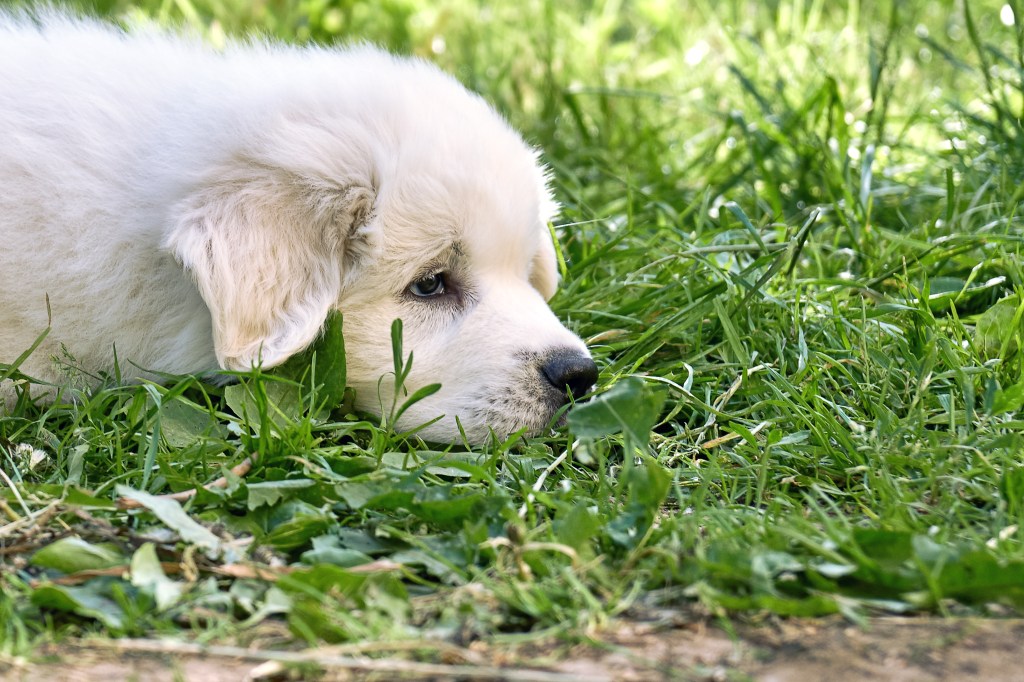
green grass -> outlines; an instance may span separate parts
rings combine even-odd
[[[1024,435],[1022,204],[1024,197],[1024,4],[996,2],[691,2],[392,0],[386,2],[155,0],[137,5],[103,1],[98,9],[133,24],[147,18],[198,26],[213,40],[256,29],[290,40],[366,39],[435,60],[490,100],[545,152],[564,211],[558,232],[569,266],[553,308],[590,343],[602,371],[597,401],[575,409],[563,433],[464,452],[437,453],[373,420],[297,406],[299,391],[278,376],[246,378],[251,395],[174,378],[162,386],[110,387],[50,406],[22,405],[0,421],[0,503],[0,655],[18,654],[47,639],[84,635],[177,636],[208,642],[248,642],[266,621],[289,626],[273,645],[406,639],[469,641],[540,631],[579,637],[623,614],[699,603],[714,613],[843,614],[855,621],[881,612],[1003,615],[1024,609]],[[263,457],[249,477],[186,504],[187,516],[114,510],[117,486],[158,494],[204,484],[256,451]],[[224,564],[250,565],[247,575],[227,575]]]

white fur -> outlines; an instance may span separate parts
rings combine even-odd
[[[189,373],[276,365],[312,343],[331,309],[343,311],[349,380],[360,408],[378,413],[392,408],[390,322],[403,319],[406,350],[415,353],[408,391],[440,381],[442,390],[407,413],[399,426],[406,429],[445,415],[421,433],[430,440],[458,440],[457,416],[473,442],[522,428],[537,432],[549,422],[555,407],[538,370],[538,358],[558,347],[587,353],[581,341],[562,326],[545,304],[557,287],[555,255],[545,226],[554,208],[534,153],[481,99],[426,62],[396,58],[371,47],[337,50],[236,43],[220,53],[194,40],[154,33],[128,35],[99,23],[54,16],[0,19],[0,362],[11,362],[47,328],[47,296],[52,310],[52,330],[21,371],[42,381],[59,382],[61,346],[88,372],[113,371],[116,352],[122,376],[132,380],[152,372]],[[456,273],[464,295],[444,303],[417,299],[407,291],[412,281],[439,268]]]

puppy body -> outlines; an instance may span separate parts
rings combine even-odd
[[[234,45],[219,53],[195,41],[158,34],[127,35],[101,24],[53,16],[34,21],[0,17],[0,362],[11,362],[46,329],[48,297],[52,332],[21,369],[41,381],[60,382],[62,348],[87,372],[113,371],[116,353],[123,378],[146,377],[146,370],[179,374],[276,365],[312,343],[331,309],[344,312],[349,381],[362,409],[378,412],[392,407],[390,321],[401,317],[414,361],[407,389],[440,382],[442,390],[407,413],[399,427],[410,428],[444,415],[421,433],[432,440],[455,440],[459,421],[473,442],[519,429],[541,430],[565,399],[565,383],[577,389],[594,381],[593,365],[581,341],[558,322],[545,303],[557,286],[554,252],[546,226],[554,208],[534,153],[484,102],[432,66],[364,47],[345,50],[303,49],[266,45]]]

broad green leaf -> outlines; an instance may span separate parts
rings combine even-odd
[[[308,515],[298,516],[292,520],[275,526],[264,538],[265,542],[280,550],[287,551],[295,550],[306,546],[312,538],[320,536],[336,525],[336,521],[332,515],[323,514],[319,515]]]
[[[343,331],[343,317],[340,312],[332,311],[328,315],[321,333],[308,349],[290,359],[274,370],[274,374],[290,379],[301,384],[303,396],[309,395],[315,390],[317,408],[322,406],[329,410],[342,404],[345,398],[346,380],[346,361]]]
[[[932,568],[937,566],[942,567],[955,557],[956,553],[954,549],[947,545],[941,544],[926,535],[917,534],[912,539],[912,546],[914,551],[915,557],[921,561],[927,567]]]
[[[334,566],[322,565],[306,571],[297,571],[280,579],[277,586],[292,597],[292,606],[289,612],[289,625],[296,634],[311,641],[342,641],[358,636],[365,637],[368,628],[393,630],[397,633],[406,631],[405,626],[410,610],[408,593],[400,580],[389,574],[358,575]]]
[[[484,496],[481,492],[465,495],[447,495],[433,499],[416,500],[410,510],[418,517],[427,522],[443,526],[459,526],[464,520],[474,517],[483,506]]]
[[[224,398],[226,403],[236,415],[253,420],[258,414],[256,408],[255,403],[250,394],[247,386],[243,383],[228,385],[224,390]]]
[[[302,413],[301,391],[298,385],[289,381],[260,378],[267,402],[266,408],[268,417],[272,423],[282,428],[300,417]],[[226,387],[224,391],[225,401],[236,415],[258,423],[261,413],[260,405],[253,393],[253,387],[248,381]]]
[[[334,489],[351,509],[357,510],[367,506],[378,509],[391,510],[402,508],[408,509],[413,499],[414,493],[408,490],[396,488],[396,484],[393,480],[353,481],[336,485]]]
[[[124,613],[118,604],[108,597],[98,592],[98,584],[92,583],[82,586],[67,586],[46,584],[34,589],[30,600],[35,605],[98,620],[107,627],[116,630],[122,629],[124,622]]]
[[[998,389],[994,396],[991,411],[992,416],[1018,411],[1024,406],[1024,381],[1020,382],[1004,389]]]
[[[73,447],[68,455],[68,473],[66,481],[67,485],[76,486],[80,485],[84,469],[85,459],[90,450],[89,444],[80,444]]]
[[[378,468],[378,460],[374,457],[367,455],[348,455],[344,455],[331,457],[329,461],[330,469],[335,473],[345,477],[354,477],[374,471]]]
[[[1024,606],[1024,560],[1000,560],[984,550],[975,550],[963,554],[943,565],[938,582],[944,595],[975,602],[1000,601],[1012,604],[1018,607]]]
[[[1024,468],[1019,465],[1011,467],[1006,467],[1003,471],[999,481],[999,494],[1007,506],[1007,514],[1012,518],[1017,517],[1024,508]]]
[[[871,559],[879,562],[894,563],[901,563],[913,557],[913,534],[905,531],[894,531],[875,529],[856,529],[854,533],[854,539],[864,554]]]
[[[590,547],[592,542],[602,531],[601,522],[595,508],[586,504],[576,504],[565,514],[560,514],[554,525],[554,531],[557,539],[561,542],[572,547],[581,554],[591,554]]]
[[[289,595],[275,586],[273,586],[267,589],[261,602],[249,617],[242,624],[243,627],[250,627],[262,621],[271,616],[290,613],[292,605],[292,600]]]
[[[632,464],[628,467],[624,480],[629,485],[630,499],[644,507],[651,513],[656,513],[667,496],[672,484],[673,477],[672,473],[653,458],[644,455],[642,461],[638,464]]]
[[[215,552],[219,552],[221,548],[221,542],[214,534],[194,520],[184,511],[179,503],[172,499],[158,497],[141,491],[137,491],[120,484],[117,488],[118,495],[135,501],[151,512],[168,527],[176,532],[184,542]]]
[[[315,482],[309,479],[291,479],[279,481],[269,481],[249,483],[246,485],[247,499],[247,506],[250,511],[264,505],[271,506],[294,496],[296,492],[314,486]]]
[[[215,432],[218,437],[223,437],[225,433],[223,427],[213,418],[207,410],[184,400],[178,399],[163,403],[160,410],[160,425],[161,435],[172,448],[183,448],[190,445],[208,433]]]
[[[178,602],[184,592],[184,584],[176,582],[168,578],[164,572],[156,553],[155,546],[151,543],[144,543],[133,555],[130,567],[131,583],[153,597],[159,611],[165,610]]]
[[[1021,301],[1018,295],[1011,295],[998,301],[984,312],[977,320],[975,330],[975,342],[981,352],[988,357],[998,357],[1002,352],[1011,355],[1017,351],[1019,340],[1024,329],[1024,322],[1021,315]]]
[[[266,513],[265,524],[268,530],[262,540],[282,550],[292,550],[305,547],[312,538],[324,535],[329,530],[337,525],[334,515],[320,508],[298,499],[292,499],[270,508],[260,507],[257,513]]]
[[[335,535],[324,535],[312,538],[312,549],[303,553],[301,557],[302,562],[309,565],[331,564],[345,568],[371,562],[371,557],[363,552],[353,549],[342,547],[339,537]]]
[[[321,564],[306,570],[298,570],[281,577],[277,583],[278,587],[288,593],[294,593],[310,595],[324,595],[332,591],[347,596],[354,596],[360,592],[370,577],[366,574],[360,574],[351,572],[339,567],[326,564]]]
[[[575,406],[568,416],[569,429],[577,436],[588,438],[597,438],[622,432],[635,447],[645,448],[649,440],[651,430],[657,422],[666,394],[662,387],[651,387],[638,377],[627,377],[617,383],[610,389],[587,403]]]
[[[64,499],[66,503],[74,506],[88,508],[93,508],[114,509],[116,506],[112,500],[106,497],[97,497],[90,491],[73,486],[67,488],[64,492]]]
[[[358,510],[364,507],[374,498],[385,493],[387,489],[382,485],[377,483],[369,482],[352,481],[336,485],[335,490],[352,510]]]
[[[929,289],[928,304],[933,311],[948,311],[952,303],[962,303],[992,290],[1005,286],[1005,278],[998,277],[982,282],[975,282],[958,277],[944,276],[935,276],[928,280]]]
[[[608,522],[603,530],[611,540],[624,547],[634,548],[641,539],[650,525],[652,516],[649,509],[636,505],[629,505],[625,511]]]
[[[377,536],[371,529],[338,528],[334,533],[338,537],[340,546],[373,555],[378,555],[394,551],[402,545],[397,541]]]
[[[94,545],[76,537],[66,537],[58,540],[40,549],[32,555],[30,562],[34,566],[57,570],[67,574],[85,570],[96,570],[125,565],[127,560],[125,556],[115,548],[107,545]]]
[[[389,558],[393,561],[404,566],[421,567],[434,576],[446,582],[451,583],[457,582],[460,577],[459,573],[448,563],[429,553],[419,549],[411,549],[395,553]]]

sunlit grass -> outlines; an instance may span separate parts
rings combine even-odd
[[[495,3],[397,1],[338,5],[311,1],[292,3],[104,3],[104,12],[132,24],[147,17],[200,29],[213,40],[254,29],[289,40],[368,39],[436,61],[494,102],[545,154],[563,210],[558,231],[570,270],[553,306],[591,345],[602,371],[600,389],[636,416],[623,423],[578,409],[573,433],[456,453],[439,453],[372,422],[290,405],[277,418],[265,400],[243,418],[222,389],[186,379],[158,387],[109,388],[54,407],[23,406],[0,421],[0,462],[7,519],[0,542],[26,548],[0,555],[0,640],[5,651],[21,651],[44,632],[142,634],[179,630],[183,636],[240,637],[238,622],[284,617],[296,639],[312,642],[420,636],[481,637],[546,628],[579,634],[631,608],[700,603],[712,610],[863,616],[877,612],[1002,613],[1024,600],[1024,514],[1021,217],[1024,181],[1021,14],[1001,2],[942,3],[704,2]],[[75,586],[107,601],[98,613],[39,590],[54,574],[26,562],[36,547],[73,532],[94,544],[113,542],[125,562],[139,554],[140,532],[157,521],[110,509],[116,484],[159,493],[202,485],[257,449],[264,459],[250,477],[190,502],[188,512],[232,538],[256,538],[243,554],[271,571],[236,579],[219,572],[227,553],[197,559],[170,538],[159,545],[163,559],[191,567],[168,578],[189,588],[169,606],[154,609],[155,588],[108,575]],[[255,378],[255,395],[276,395],[273,380]],[[26,456],[34,447],[48,456],[33,466]]]

